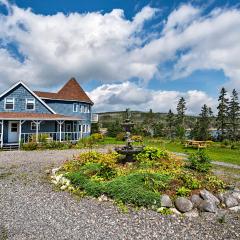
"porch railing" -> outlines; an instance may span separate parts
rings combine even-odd
[[[60,132],[39,132],[38,135],[35,133],[22,133],[21,136],[21,142],[25,144],[26,143],[28,143],[32,141],[44,142],[57,141],[63,141],[61,142],[68,141],[77,141],[82,138],[82,133],[80,132],[62,132],[60,135]]]

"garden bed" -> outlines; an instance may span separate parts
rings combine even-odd
[[[221,202],[221,200],[217,201],[215,196],[221,196],[222,200],[222,205],[224,208],[224,202],[232,193],[228,191],[228,195],[223,197],[222,193],[226,188],[226,184],[210,171],[211,166],[208,157],[202,152],[192,155],[189,162],[185,163],[182,159],[171,154],[166,151],[151,147],[146,147],[143,152],[135,156],[135,162],[131,163],[121,164],[121,156],[115,152],[107,153],[101,153],[90,151],[76,156],[73,160],[67,161],[58,169],[54,170],[53,183],[57,185],[63,190],[68,190],[81,196],[89,196],[101,199],[109,199],[121,206],[144,207],[164,213],[176,212],[174,206],[181,212],[190,212],[194,207],[198,207],[194,201],[198,198],[198,205],[202,201],[207,201],[208,204],[213,204],[209,210],[209,206],[202,206],[203,211],[215,212]],[[239,199],[235,199],[234,204],[227,207],[237,207]],[[181,208],[188,204],[187,208]],[[240,196],[237,192],[235,195]]]

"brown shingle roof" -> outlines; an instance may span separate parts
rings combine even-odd
[[[12,112],[0,112],[0,119],[2,120],[6,119],[11,120],[29,120],[27,119],[34,120],[80,120],[79,118],[71,116],[66,116],[58,114],[48,114],[30,113]]]
[[[63,87],[63,88],[59,90],[60,91],[56,93],[46,92],[35,91],[35,94],[42,98],[56,99],[59,100],[73,100],[86,102],[92,104],[94,103],[91,100],[84,91],[76,80],[75,78],[71,78]]]

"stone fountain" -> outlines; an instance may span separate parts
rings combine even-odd
[[[118,153],[122,155],[125,155],[125,158],[121,161],[124,163],[129,162],[133,162],[134,160],[134,155],[139,153],[143,150],[144,146],[140,146],[136,147],[131,144],[134,142],[131,138],[131,132],[135,124],[131,121],[131,114],[129,109],[126,109],[126,118],[124,122],[121,125],[126,133],[125,138],[126,138],[126,142],[125,146],[121,147],[116,147],[115,150]]]

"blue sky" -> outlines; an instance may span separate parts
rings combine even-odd
[[[233,87],[238,88],[240,79],[240,64],[236,57],[240,49],[239,44],[240,40],[239,21],[240,13],[238,0],[211,0],[207,1],[197,0],[188,1],[166,0],[139,1],[135,0],[80,0],[50,0],[46,1],[32,0],[18,0],[12,1],[0,0],[0,74],[0,88],[4,89],[19,79],[26,81],[29,86],[35,89],[56,91],[69,77],[75,76],[95,102],[96,111],[121,110],[128,106],[137,110],[146,110],[150,108],[163,112],[175,107],[179,97],[184,96],[188,102],[188,111],[192,114],[197,114],[204,102],[215,109],[219,89],[224,86],[230,91]]]

